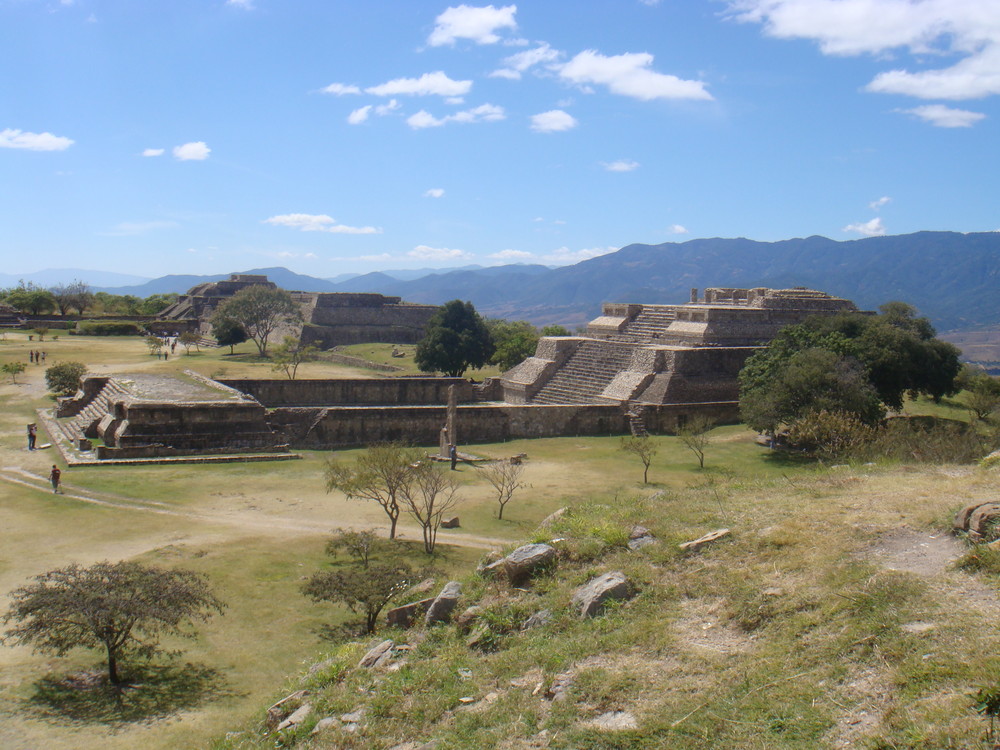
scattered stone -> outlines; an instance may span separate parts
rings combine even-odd
[[[472,631],[466,640],[466,645],[471,648],[477,648],[483,645],[484,640],[489,633],[489,628],[484,624],[480,624]]]
[[[621,731],[638,729],[638,723],[636,719],[630,712],[624,711],[611,711],[603,714],[590,721],[585,723],[585,725],[603,731]]]
[[[658,544],[658,540],[651,535],[629,540],[627,544],[629,551],[637,551],[647,546]]]
[[[509,582],[514,585],[518,585],[549,568],[555,563],[557,553],[554,547],[547,544],[529,544],[516,549],[503,559],[503,567]]]
[[[552,701],[561,701],[568,699],[568,692],[573,685],[575,678],[575,674],[571,672],[557,674],[554,678],[553,682],[545,693],[545,698]]]
[[[548,609],[543,609],[531,615],[521,626],[521,630],[524,631],[547,625],[552,621],[552,612]]]
[[[455,623],[460,632],[467,633],[472,627],[473,623],[477,620],[484,610],[480,605],[471,605],[455,618]]]
[[[279,732],[289,728],[293,728],[306,720],[312,712],[312,705],[309,703],[305,703],[297,709],[286,718],[278,724],[277,729]]]
[[[326,717],[322,719],[315,725],[310,734],[315,735],[325,731],[333,727],[339,726],[339,722],[334,717]]]
[[[729,535],[731,533],[729,528],[723,528],[709,533],[695,540],[682,543],[679,546],[682,551],[696,551],[707,544],[714,542]]]
[[[761,592],[763,597],[779,597],[784,596],[786,592],[783,588],[779,587],[768,587]]]
[[[397,627],[405,629],[411,627],[418,616],[427,611],[436,598],[427,598],[388,610],[386,614],[386,621],[388,626],[393,627]]]
[[[425,625],[430,625],[434,623],[445,623],[449,621],[453,610],[454,610],[461,595],[461,584],[456,581],[450,581],[432,602],[428,608],[425,617]]]
[[[473,674],[472,670],[468,668],[460,668],[456,671],[459,677],[464,680],[468,680],[472,678]]]
[[[459,702],[466,705],[474,703],[476,699],[470,696],[459,697]]]
[[[495,578],[504,573],[504,560],[499,560],[476,569],[482,577],[489,579]]]
[[[651,532],[645,527],[640,525],[634,525],[630,531],[629,539],[632,540],[638,539],[643,537],[652,536]]]
[[[340,722],[347,724],[354,723],[356,724],[361,722],[366,713],[366,707],[361,707],[340,716]]]
[[[307,672],[310,677],[325,669],[332,665],[334,663],[334,659],[331,658],[315,663],[309,667],[308,672]]]
[[[962,508],[955,516],[953,520],[953,529],[956,531],[967,531],[969,527],[970,516],[979,508],[990,503],[992,501],[982,500],[978,500]]]
[[[419,594],[427,594],[433,589],[436,583],[436,579],[432,578],[427,578],[413,586],[405,592],[404,597],[407,598],[411,598]]]
[[[432,740],[424,743],[419,743],[414,741],[410,741],[395,745],[388,750],[434,750],[438,745],[438,740]]]
[[[551,527],[556,522],[561,519],[568,509],[567,507],[562,507],[552,513],[540,522],[539,526],[545,528]]]
[[[918,621],[903,624],[900,626],[903,631],[913,634],[922,634],[930,631],[936,629],[936,625],[932,623]]]
[[[270,730],[275,727],[292,714],[295,709],[300,705],[302,700],[309,695],[309,690],[300,690],[294,692],[277,702],[267,709],[265,723]]]
[[[442,520],[440,524],[440,528],[449,529],[460,528],[460,521],[458,516],[446,520]]]
[[[390,660],[394,643],[391,639],[387,639],[370,649],[360,661],[358,666],[365,668],[373,668],[382,666]]]
[[[973,511],[969,517],[968,528],[970,539],[977,541],[985,537],[990,531],[990,527],[1000,519],[1000,503],[986,503],[981,505]]]
[[[573,606],[578,609],[582,617],[593,617],[602,612],[606,603],[612,600],[626,600],[632,598],[635,592],[631,582],[620,571],[613,571],[595,578],[577,589],[571,600]]]

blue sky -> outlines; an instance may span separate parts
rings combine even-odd
[[[364,3],[314,0],[0,0],[0,271],[20,274],[53,267],[90,268],[152,277],[170,273],[215,273],[277,265],[319,277],[391,269],[527,262],[562,266],[636,242],[652,244],[716,236],[774,240],[819,234],[838,239],[924,230],[991,231],[998,229],[997,95],[1000,91],[1000,3],[996,0],[602,0],[481,5],[403,0]]]

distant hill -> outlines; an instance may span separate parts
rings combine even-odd
[[[69,284],[75,281],[80,280],[95,288],[100,287],[113,287],[140,284],[149,281],[148,277],[143,277],[115,272],[68,268],[69,269],[47,269],[27,274],[14,274],[0,273],[0,288],[16,287],[22,281],[46,288],[62,284]]]

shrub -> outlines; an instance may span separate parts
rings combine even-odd
[[[115,320],[83,320],[78,323],[75,333],[77,335],[110,336],[141,335],[143,331],[142,327],[136,322]]]
[[[59,396],[66,396],[74,394],[81,387],[83,376],[86,372],[86,365],[79,362],[63,362],[47,368],[45,372],[45,378],[49,390]]]
[[[875,430],[865,424],[855,415],[847,412],[822,410],[807,414],[790,425],[788,432],[788,443],[792,447],[824,459],[836,458],[849,454],[873,438]]]

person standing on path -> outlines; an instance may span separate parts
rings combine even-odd
[[[35,423],[31,423],[27,425],[27,439],[29,452],[35,450],[35,447],[37,435],[37,427]]]
[[[50,474],[50,479],[53,489],[54,494],[58,493],[61,476],[61,472],[57,466],[58,465],[53,465]]]

